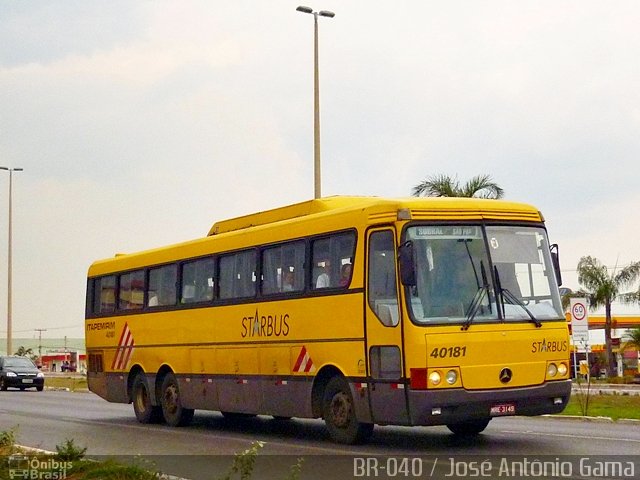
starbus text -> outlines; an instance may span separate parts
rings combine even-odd
[[[243,317],[242,322],[241,338],[252,337],[274,337],[287,336],[290,330],[288,322],[289,318],[289,314],[271,315],[260,315],[256,309],[255,315]]]

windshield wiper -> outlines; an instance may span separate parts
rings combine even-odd
[[[537,328],[541,327],[542,323],[533,314],[523,302],[519,298],[506,288],[502,288],[500,279],[497,267],[494,265],[494,271],[496,279],[498,295],[501,306],[502,304],[502,309],[503,317],[505,317],[505,311],[504,304],[505,297],[512,304],[518,305],[525,311]]]
[[[485,268],[482,260],[480,264],[483,285],[478,287],[478,289],[467,311],[467,316],[465,321],[462,325],[461,330],[467,330],[475,318],[478,312],[483,308],[482,303],[485,297],[489,298],[489,286]],[[489,301],[488,309],[491,313],[491,304]],[[476,282],[477,280],[477,273],[476,275]]]
[[[467,330],[473,321],[476,316],[478,312],[482,307],[482,302],[485,296],[488,296],[488,285],[482,285],[477,291],[469,307],[466,319],[462,325],[461,330]]]

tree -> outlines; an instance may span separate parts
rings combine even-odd
[[[581,257],[577,267],[578,282],[585,287],[590,308],[594,309],[600,307],[605,307],[605,339],[607,376],[613,376],[615,365],[615,359],[612,353],[611,339],[612,319],[612,302],[617,299],[628,302],[634,300],[635,295],[631,293],[622,293],[621,290],[628,288],[640,277],[640,262],[634,262],[621,269],[614,269],[610,274],[608,268],[597,259],[590,256]]]
[[[15,351],[15,355],[22,356],[32,356],[33,354],[33,349],[31,348],[25,348],[24,346],[20,346],[16,352]]]
[[[504,197],[504,190],[487,175],[476,175],[461,186],[457,178],[453,178],[444,174],[430,176],[420,183],[412,188],[412,196],[449,197],[472,197],[492,199],[498,199]]]
[[[633,348],[640,352],[640,328],[636,328],[629,331],[626,336],[626,340],[623,347],[624,349]]]

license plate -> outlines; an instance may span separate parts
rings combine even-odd
[[[514,415],[516,412],[515,404],[510,403],[506,404],[498,404],[491,407],[490,412],[491,416]]]
[[[25,384],[33,384],[33,379],[22,379],[22,383]]]

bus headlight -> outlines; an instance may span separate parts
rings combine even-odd
[[[554,377],[557,375],[558,371],[558,369],[554,363],[550,363],[548,366],[547,371],[547,375],[550,377]]]
[[[429,380],[432,385],[436,386],[440,384],[441,380],[441,376],[439,372],[438,371],[434,371],[429,374]]]
[[[568,370],[568,368],[566,364],[564,363],[560,363],[558,367],[558,372],[560,376],[564,376],[567,374]]]
[[[456,383],[458,378],[457,372],[454,370],[449,370],[447,373],[445,378],[447,383],[450,385],[452,385]]]

